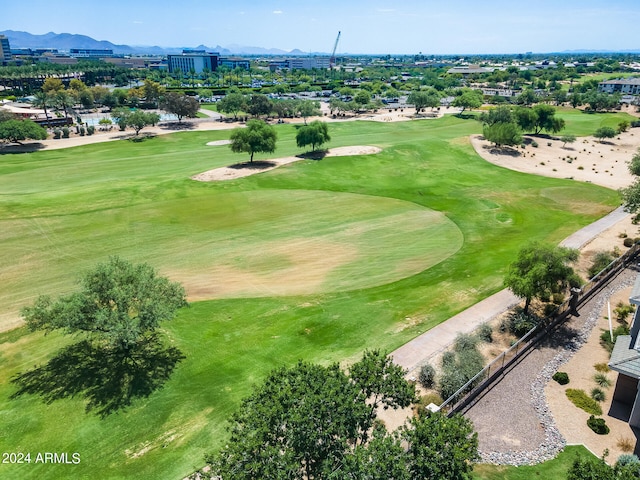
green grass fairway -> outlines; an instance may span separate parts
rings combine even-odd
[[[162,390],[105,419],[84,411],[85,402],[79,397],[46,404],[32,395],[9,399],[15,389],[9,378],[46,361],[72,339],[56,334],[29,333],[23,328],[0,334],[0,451],[80,452],[80,465],[0,465],[0,478],[180,478],[203,465],[203,453],[217,449],[225,441],[225,420],[254,385],[274,367],[304,359],[323,363],[357,359],[365,348],[393,349],[501,288],[505,269],[525,241],[557,242],[618,206],[618,193],[591,184],[527,175],[496,167],[477,157],[467,137],[482,130],[478,122],[449,116],[443,119],[393,123],[347,122],[330,124],[331,147],[365,145],[382,147],[381,154],[298,161],[268,172],[227,182],[203,183],[189,180],[195,173],[249,159],[232,153],[227,146],[206,146],[207,142],[228,138],[229,131],[175,133],[137,142],[123,141],[0,157],[0,271],[1,325],[5,327],[17,319],[15,311],[39,294],[68,291],[81,272],[114,253],[135,262],[146,261],[173,279],[184,282],[195,301],[162,328],[167,340],[186,355]],[[297,155],[294,125],[278,125],[278,149],[271,158]]]
[[[565,107],[557,109],[557,115],[565,120],[566,127],[558,136],[565,134],[572,134],[578,136],[591,136],[599,127],[609,127],[617,129],[619,123],[625,120],[631,122],[637,119],[625,112],[607,113],[591,113],[580,110]]]

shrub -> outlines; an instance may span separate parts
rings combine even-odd
[[[594,365],[594,367],[596,371],[606,373],[610,371],[610,369],[606,363],[598,363]]]
[[[634,128],[639,127],[640,127],[640,120],[635,120],[631,122],[630,126]]]
[[[450,351],[446,351],[443,355],[442,360],[442,368],[445,369],[451,368],[455,368],[456,358],[456,356],[454,352]]]
[[[589,278],[592,278],[606,267],[612,262],[614,261],[614,257],[610,252],[600,251],[595,254],[593,258],[593,262],[588,270],[588,274]]]
[[[601,418],[596,418],[592,414],[588,420],[587,419],[587,424],[591,430],[600,435],[604,435],[609,433],[610,431],[609,427],[606,424],[605,420]]]
[[[620,437],[617,441],[618,448],[624,452],[630,452],[634,451],[635,445],[635,441],[626,437]],[[620,464],[623,457],[630,457],[628,456],[634,457],[635,462],[639,461],[637,455],[621,455],[619,458],[617,463]],[[632,463],[634,462],[626,462],[622,464]]]
[[[65,138],[69,138],[70,132],[69,128],[67,127],[63,127],[62,130],[62,137]]]
[[[600,344],[610,353],[612,352],[617,336],[622,335],[629,335],[629,327],[625,324],[616,327],[613,331],[613,339],[611,339],[609,330],[602,330],[600,338]]]
[[[93,125],[89,125],[88,127],[87,125],[87,134],[89,135],[93,135],[95,132],[95,127]]]
[[[426,364],[421,367],[418,377],[418,382],[424,387],[429,389],[434,387],[435,383],[435,370],[433,366],[429,364]]]
[[[601,387],[607,388],[611,386],[611,380],[603,373],[596,373],[594,377],[595,382]]]
[[[602,389],[596,387],[596,388],[592,389],[591,394],[591,398],[596,401],[598,402],[602,402],[606,399],[605,393]]]
[[[635,311],[635,306],[631,304],[624,304],[623,302],[619,302],[614,310],[615,317],[617,322],[622,323],[626,323],[627,317]]]
[[[561,305],[564,301],[565,299],[564,294],[560,293],[553,293],[552,298],[552,300],[553,304],[557,305]]]
[[[85,128],[84,126],[80,126],[78,130],[79,134],[82,136],[86,135],[85,134]]]
[[[440,390],[440,395],[445,399],[449,398],[467,382],[462,373],[456,369],[451,369],[444,373],[441,377],[439,382]]]
[[[626,247],[630,247],[633,246],[634,242],[634,239],[630,237],[626,237],[623,241],[623,245]]]
[[[454,351],[459,353],[462,352],[475,349],[478,341],[478,338],[472,335],[461,333],[460,332],[455,339],[454,347]]]
[[[536,141],[532,141],[531,146],[535,148],[537,148],[539,146],[537,142]]]
[[[552,379],[561,385],[565,385],[569,383],[569,377],[567,373],[565,372],[556,372],[552,377]]]
[[[54,139],[60,139],[62,134],[62,132],[61,130],[56,128],[53,132]]]
[[[568,399],[577,407],[592,415],[602,415],[602,410],[599,404],[589,396],[587,394],[584,390],[574,389],[568,388],[565,393]]]
[[[484,323],[478,328],[477,333],[477,335],[480,340],[487,343],[491,343],[493,340],[492,336],[493,332],[493,328],[488,323]]]
[[[509,315],[508,320],[508,331],[516,336],[521,337],[535,327],[537,327],[541,320],[536,316],[530,313],[526,314],[522,312],[516,312]]]

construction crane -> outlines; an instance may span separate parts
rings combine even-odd
[[[332,54],[330,58],[329,65],[330,63],[330,69],[331,69],[335,66],[336,60],[336,59],[335,55],[338,44],[340,37],[341,33],[339,30],[333,49]]]

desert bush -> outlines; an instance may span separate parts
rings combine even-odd
[[[456,360],[456,356],[454,352],[450,351],[446,351],[443,355],[442,360],[442,368],[445,369],[451,368],[455,368]]]
[[[461,333],[456,336],[454,344],[454,351],[459,353],[464,351],[469,350],[475,349],[479,339],[475,336],[468,334]]]
[[[610,353],[612,352],[614,347],[617,336],[622,335],[629,335],[629,327],[625,324],[622,325],[620,325],[613,330],[613,339],[611,338],[609,330],[604,330],[603,328],[600,338],[600,344]]]
[[[511,333],[519,337],[523,336],[540,323],[541,319],[535,315],[530,313],[526,314],[520,311],[512,313],[507,317],[507,330]]]
[[[614,310],[616,321],[623,324],[626,323],[628,316],[635,311],[635,306],[631,304],[626,304],[620,301],[616,306]]]
[[[592,414],[588,420],[587,419],[587,424],[591,430],[600,435],[604,435],[609,433],[610,431],[609,427],[606,424],[605,420],[601,418],[596,418]]]
[[[588,270],[588,274],[589,278],[592,278],[606,267],[612,262],[614,261],[614,256],[610,252],[600,251],[595,254],[593,258],[593,262]]]
[[[54,139],[60,139],[62,135],[62,131],[59,129],[57,128],[53,130],[53,135]]]
[[[89,125],[88,127],[87,125],[87,135],[93,135],[95,132],[95,127],[93,125]]]
[[[634,451],[635,445],[635,441],[629,438],[625,437],[619,437],[616,444],[619,449],[624,452],[630,452]],[[619,464],[623,456],[624,457],[629,457],[627,456],[635,457],[635,461],[638,462],[638,457],[635,455],[621,455],[618,460]],[[627,463],[633,463],[631,462],[624,462]]]
[[[565,393],[568,399],[577,407],[592,415],[602,415],[602,410],[598,402],[592,399],[584,390],[576,389],[567,389]]]
[[[69,138],[70,133],[70,129],[67,127],[63,127],[62,130],[62,137],[65,138]]]
[[[439,384],[439,392],[441,396],[445,399],[449,398],[457,391],[468,381],[461,372],[455,369],[451,369],[443,373],[440,379]]]
[[[592,389],[591,394],[591,398],[596,401],[598,402],[602,402],[606,399],[605,393],[602,389],[596,387],[596,388]]]
[[[493,328],[488,323],[484,323],[478,328],[477,333],[477,335],[480,340],[487,343],[491,343],[493,340]]]
[[[633,246],[634,242],[634,239],[630,237],[626,237],[625,239],[624,237],[623,244],[624,246],[629,248],[629,247]]]
[[[429,389],[434,387],[436,374],[435,369],[432,365],[426,364],[421,367],[418,377],[418,382],[424,387]]]
[[[567,373],[565,372],[556,372],[552,377],[552,379],[561,385],[565,385],[569,383],[569,377]]]
[[[552,298],[552,300],[553,304],[557,305],[561,305],[564,302],[565,298],[564,294],[557,292],[559,293],[553,293]]]
[[[607,363],[598,363],[594,365],[595,370],[598,372],[606,373],[610,371],[610,369]]]
[[[607,388],[611,386],[611,380],[603,373],[598,373],[594,375],[594,379],[597,384],[601,387]]]
[[[532,141],[531,146],[535,148],[536,148],[540,145],[535,141]]]

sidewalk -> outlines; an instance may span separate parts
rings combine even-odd
[[[521,299],[512,294],[510,290],[504,289],[474,305],[412,340],[390,354],[394,362],[410,372],[421,365],[424,361],[441,353],[454,342],[457,335],[461,333],[473,333],[479,326],[519,303]],[[598,235],[628,216],[622,207],[618,208],[606,216],[571,235],[561,242],[562,246],[573,248],[580,248]]]

